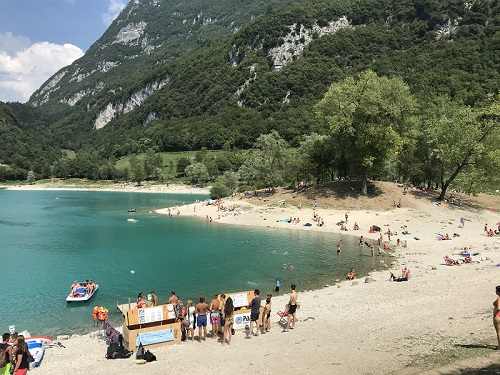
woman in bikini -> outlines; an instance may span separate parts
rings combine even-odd
[[[499,284],[496,288],[496,293],[497,297],[495,301],[493,303],[494,308],[493,311],[493,323],[496,331],[498,343],[497,350],[500,350],[500,286]]]
[[[234,320],[234,315],[233,317],[234,311],[234,306],[233,301],[231,297],[227,297],[225,301],[224,310],[224,332],[223,343],[227,342],[229,345],[231,340],[232,334],[232,328]]]

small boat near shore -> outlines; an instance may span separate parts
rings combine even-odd
[[[71,302],[86,302],[91,300],[96,293],[99,288],[98,284],[92,281],[85,281],[83,282],[78,282],[73,284],[71,288],[70,292],[66,298],[66,302],[70,303]]]
[[[134,208],[130,208],[129,210],[128,208],[128,213],[136,213],[136,209]]]

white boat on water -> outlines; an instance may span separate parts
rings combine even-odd
[[[85,302],[90,300],[96,293],[99,287],[98,283],[84,281],[86,282],[78,282],[76,286],[72,287],[72,288],[66,299],[66,302]]]

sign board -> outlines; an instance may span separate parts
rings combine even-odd
[[[236,330],[244,329],[246,325],[250,325],[250,316],[251,312],[249,311],[247,312],[235,313],[234,315],[234,319],[233,328]]]
[[[248,297],[248,293],[246,292],[240,292],[242,293],[237,293],[229,294],[229,297],[231,297],[233,301],[233,304],[235,308],[243,307],[247,307],[249,304]]]
[[[175,340],[174,332],[173,329],[166,329],[166,330],[138,333],[136,340],[136,344],[138,347],[141,342],[143,346],[173,341]]]
[[[138,314],[139,324],[144,324],[149,323],[158,322],[163,320],[163,308],[162,306],[158,306],[156,307],[152,307],[148,308],[138,309]]]

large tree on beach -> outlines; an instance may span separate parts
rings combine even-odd
[[[454,101],[447,97],[443,96],[437,98],[429,108],[423,121],[425,137],[431,148],[434,158],[437,162],[439,181],[441,190],[439,199],[444,199],[448,189],[457,178],[470,176],[477,180],[482,176],[487,177],[491,171],[497,172],[499,164],[498,146],[500,117],[500,102],[498,98],[479,108],[473,108]]]
[[[363,71],[358,77],[349,77],[341,81],[332,84],[323,98],[315,107],[316,113],[321,121],[325,121],[331,130],[332,135],[342,144],[349,154],[346,159],[350,161],[352,171],[361,176],[363,182],[362,187],[362,194],[367,195],[367,183],[369,175],[381,169],[389,156],[399,151],[401,143],[401,138],[408,126],[413,122],[416,104],[408,86],[399,77],[387,77],[379,76],[371,70]]]

